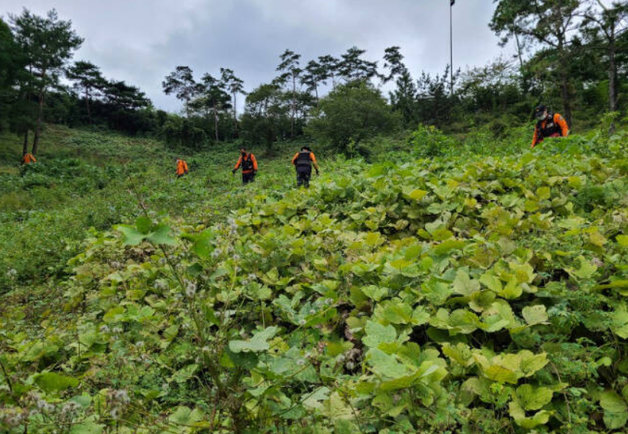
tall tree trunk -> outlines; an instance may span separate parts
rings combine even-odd
[[[28,152],[28,129],[26,129],[24,133],[24,139],[23,143],[22,156],[26,155]]]
[[[618,98],[617,79],[616,52],[614,26],[611,30],[611,37],[609,41],[609,69],[608,73],[609,77],[609,108],[611,112],[615,112],[618,110],[617,105]],[[609,134],[613,134],[615,131],[615,124],[613,120],[609,126]]]
[[[89,99],[89,87],[86,86],[85,91],[86,107],[88,116],[88,120],[90,124],[94,123],[92,121],[90,108]]]
[[[294,137],[295,112],[295,108],[296,90],[295,76],[293,73],[293,90],[292,94],[291,115],[291,139],[295,138]]]
[[[32,147],[32,154],[35,155],[37,154],[38,147],[41,130],[42,120],[43,114],[44,94],[42,90],[39,95],[38,116],[34,135],[34,139]]]
[[[613,38],[609,44],[609,69],[608,73],[609,77],[609,108],[611,112],[617,111],[617,97],[618,93],[617,84],[617,75],[616,56],[616,52],[615,39]]]
[[[559,74],[560,78],[561,98],[563,103],[564,117],[570,129],[572,128],[571,92],[569,88],[569,74],[568,70],[569,66],[569,59],[564,46],[562,42],[559,42],[558,48],[559,56]]]
[[[237,116],[236,101],[236,93],[233,93],[233,99],[234,103],[233,106],[234,126],[234,133],[236,138],[239,137],[238,126]]]
[[[214,122],[215,132],[215,140],[218,141],[219,141],[218,128],[218,116],[216,106],[215,104],[213,107]]]

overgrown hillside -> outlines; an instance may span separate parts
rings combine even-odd
[[[57,174],[45,162],[20,178],[8,172],[1,180],[21,202],[2,216],[3,265],[47,256],[36,249],[54,235],[78,241],[61,223],[78,231],[90,225],[85,213],[94,210],[92,235],[69,262],[69,275],[32,287],[24,286],[28,267],[8,273],[0,323],[2,373],[0,420],[10,432],[340,432],[426,432],[623,431],[628,417],[628,308],[626,304],[628,241],[626,130],[609,139],[598,133],[547,141],[532,151],[522,146],[510,153],[490,151],[494,143],[476,143],[486,151],[474,153],[437,133],[418,130],[408,152],[390,153],[376,163],[340,159],[323,164],[324,173],[309,190],[296,190],[285,158],[275,160],[259,183],[242,189],[224,166],[232,163],[233,151],[192,157],[198,170],[185,180],[172,181],[172,156],[148,143],[121,158],[126,165],[113,164],[121,150],[95,136],[87,154],[106,153],[107,157],[76,160],[76,171],[59,161]],[[89,183],[105,170],[120,170],[102,189]],[[38,188],[60,192],[56,206],[37,196]],[[85,192],[73,191],[77,184],[62,179],[70,172],[84,177]],[[71,146],[75,132],[60,130],[64,150]],[[23,184],[37,175],[51,183],[40,187]],[[112,219],[123,224],[106,230]],[[54,220],[39,223],[41,214]]]

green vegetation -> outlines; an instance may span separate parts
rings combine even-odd
[[[499,35],[517,40],[519,65],[501,59],[469,71],[412,77],[397,46],[385,49],[383,71],[356,46],[337,57],[322,55],[302,66],[300,55],[288,49],[281,55],[276,78],[248,92],[240,117],[236,99],[246,91],[233,70],[221,67],[219,75],[204,73],[198,82],[189,66],[178,66],[161,85],[184,104],[181,116],[154,109],[140,89],[102,76],[98,67],[87,61],[69,62],[82,40],[54,10],[42,18],[27,11],[0,24],[0,431],[13,433],[198,432],[412,433],[417,432],[622,432],[628,430],[628,179],[626,107],[626,5],[618,2],[498,0],[490,27]],[[561,108],[576,134],[530,147],[533,125],[525,121],[539,101]],[[314,147],[322,168],[309,189],[296,189],[290,158],[303,143]],[[257,181],[245,187],[230,172],[242,145],[255,153],[260,164]],[[191,174],[175,179],[175,158],[185,158]],[[19,166],[20,156],[31,150],[38,162]],[[395,85],[386,101],[375,83]],[[61,74],[73,82],[72,88],[62,85]]]
[[[187,156],[192,175],[174,181],[174,157],[158,142],[49,127],[42,148],[51,152],[19,176],[18,168],[2,167],[2,262],[12,267],[2,278],[4,290],[1,329],[0,421],[9,432],[97,432],[108,430],[319,432],[513,431],[618,430],[625,428],[628,396],[626,261],[628,257],[625,128],[610,138],[602,130],[562,139],[549,139],[533,151],[528,148],[528,135],[513,131],[490,141],[500,152],[478,146],[488,135],[481,132],[455,139],[428,127],[417,130],[407,141],[372,147],[371,165],[360,160],[322,159],[323,173],[309,190],[296,190],[288,159],[293,148],[275,149],[282,159],[270,160],[259,150],[260,177],[245,189],[228,171],[237,147]]]

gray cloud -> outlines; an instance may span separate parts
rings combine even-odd
[[[380,63],[385,47],[400,45],[406,63],[415,77],[422,72],[441,73],[449,61],[449,0],[323,0],[314,1],[298,0],[137,0],[133,1],[111,0],[104,2],[73,0],[4,0],[2,12],[17,14],[25,7],[41,15],[54,6],[62,19],[71,19],[76,30],[86,40],[74,59],[87,59],[100,66],[106,77],[124,80],[144,90],[157,107],[172,111],[180,110],[180,104],[175,98],[162,94],[161,86],[162,78],[179,65],[189,65],[198,77],[207,72],[218,75],[220,67],[229,67],[244,80],[246,90],[273,79],[279,55],[287,48],[301,54],[303,63],[324,54],[339,55],[354,44],[367,51],[365,57]],[[454,67],[479,66],[497,57],[504,51],[511,55],[512,48],[500,49],[498,39],[487,27],[495,5],[485,0],[460,0],[454,7]]]

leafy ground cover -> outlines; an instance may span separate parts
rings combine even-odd
[[[122,211],[114,228],[94,227],[69,262],[69,275],[27,288],[15,273],[6,277],[12,289],[4,296],[0,321],[1,351],[0,415],[4,428],[16,432],[232,432],[525,432],[577,432],[625,430],[628,415],[628,314],[627,237],[626,131],[606,140],[599,134],[549,141],[536,149],[502,153],[451,152],[452,143],[434,131],[420,129],[413,135],[411,152],[399,152],[373,164],[340,158],[329,164],[310,190],[293,190],[291,172],[279,161],[270,163],[277,173],[246,189],[235,187],[229,174],[188,182],[172,183],[152,165],[141,166],[142,176],[126,175],[103,190],[103,204],[117,191]],[[78,208],[94,197],[77,198]],[[204,200],[189,199],[202,191]]]

